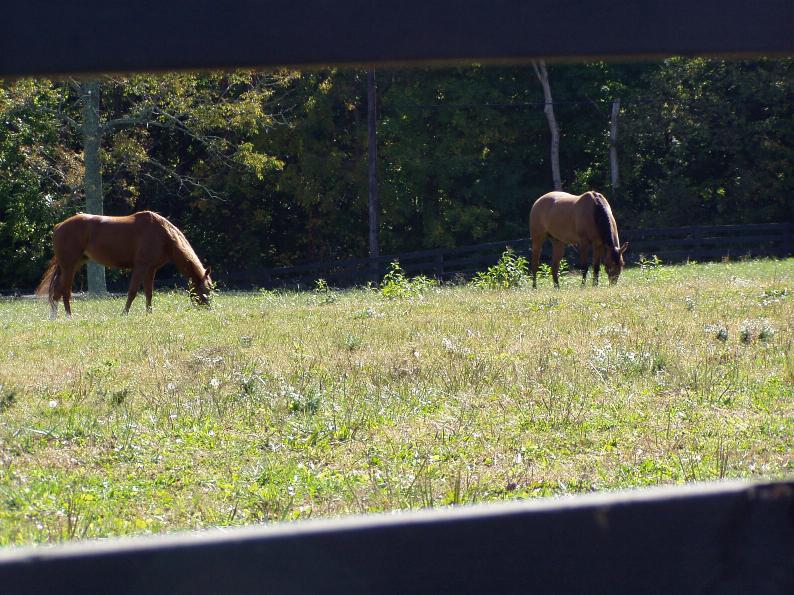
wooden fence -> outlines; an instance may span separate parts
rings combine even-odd
[[[0,551],[0,591],[5,595],[48,593],[90,595],[230,593],[235,594],[276,593],[281,595],[321,593],[399,595],[552,593],[556,595],[594,593],[658,594],[794,594],[794,481],[767,484],[720,483],[661,488],[625,493],[594,494],[564,499],[522,501],[449,509],[209,531],[203,533],[76,543],[53,548],[25,548]]]
[[[529,258],[531,253],[530,240],[525,238],[454,248],[446,248],[380,256],[376,258],[352,258],[334,261],[311,262],[288,267],[266,268],[224,275],[223,280],[230,287],[246,288],[257,287],[267,288],[282,287],[300,288],[310,287],[319,279],[323,279],[331,285],[341,287],[357,285],[381,279],[388,269],[391,262],[397,260],[409,276],[421,274],[441,280],[452,280],[457,277],[468,278],[496,263],[505,249],[510,248],[517,254]],[[782,257],[794,254],[794,225],[789,223],[743,225],[674,227],[643,229],[628,229],[621,231],[621,241],[629,241],[628,263],[635,263],[643,256],[649,258],[656,254],[665,264],[690,260],[705,261],[748,256],[773,256]],[[575,249],[569,248],[566,255],[572,267],[578,262]],[[544,260],[549,259],[550,245],[548,241],[544,247]]]
[[[794,519],[794,483],[780,481],[763,486],[688,488],[626,496],[607,495],[573,501],[487,507],[476,512],[428,512],[423,519],[413,515],[237,531],[198,537],[161,537],[143,541],[99,543],[44,549],[0,551],[0,592],[5,593],[409,593],[794,593]],[[246,0],[221,4],[213,0],[163,0],[154,7],[86,0],[77,11],[71,3],[10,2],[0,23],[0,76],[265,65],[393,63],[456,59],[521,60],[542,57],[635,57],[725,53],[754,55],[794,53],[792,0],[768,0],[754,5],[751,14],[742,0],[663,0],[555,2],[412,0],[394,3],[308,1],[301,3],[276,3]],[[791,253],[791,226],[771,253],[759,249],[770,242],[766,231],[722,233],[711,228],[631,238],[635,255],[645,251],[670,259]],[[443,278],[455,269],[478,270],[506,244],[498,241],[487,258],[484,246],[402,257],[407,271],[429,266]],[[268,270],[269,283],[294,284],[298,279],[333,278],[337,271],[326,264]],[[335,263],[342,281],[346,271],[370,265]],[[741,235],[744,245],[717,239]],[[265,284],[266,273],[249,282]],[[557,33],[563,23],[568,35]]]

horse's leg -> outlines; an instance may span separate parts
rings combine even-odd
[[[602,246],[593,246],[593,285],[594,287],[598,285],[598,281],[601,263],[602,253]]]
[[[536,289],[536,279],[541,253],[542,247],[546,237],[546,234],[541,232],[532,233],[531,264],[532,287]]]
[[[561,260],[564,255],[566,244],[558,240],[554,239],[553,241],[552,270],[552,275],[555,288],[559,288],[559,280],[558,276],[559,270],[559,265]]]
[[[62,297],[62,292],[60,286],[61,281],[60,278],[60,268],[58,273],[59,277],[56,281],[56,284],[53,286],[49,301],[51,309],[50,312],[50,319],[54,321],[57,317],[58,306],[58,302]]]
[[[70,302],[72,290],[73,279],[76,271],[77,265],[62,265],[61,268],[60,285],[60,289],[67,318],[71,318],[71,311]]]
[[[586,241],[582,241],[579,245],[580,259],[580,265],[582,273],[582,285],[584,286],[586,282],[586,278],[588,270],[589,264],[589,252],[591,247],[590,242]]]
[[[144,283],[144,290],[146,298],[146,310],[148,314],[152,312],[151,302],[152,304],[153,286],[154,280],[157,268],[152,266],[146,270],[143,283]]]
[[[138,267],[136,266],[133,271],[128,291],[128,296],[126,304],[123,311],[123,314],[127,315],[132,303],[135,298],[143,280],[145,271],[142,267]]]

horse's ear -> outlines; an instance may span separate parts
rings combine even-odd
[[[205,279],[210,277],[211,269],[211,267],[207,267],[206,271],[205,269],[205,273],[204,277]]]
[[[620,254],[624,254],[627,250],[629,245],[628,242],[625,242],[620,248],[619,250]]]

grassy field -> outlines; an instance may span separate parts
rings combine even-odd
[[[487,290],[466,286],[427,288],[421,296],[388,299],[375,290],[218,294],[211,311],[192,308],[184,293],[156,293],[153,314],[146,316],[140,296],[128,318],[120,316],[123,299],[76,300],[73,319],[49,321],[47,304],[27,299],[0,303],[0,545],[22,544],[478,502],[717,479],[791,477],[794,428],[794,260],[636,268],[626,271],[617,287],[580,288],[574,275],[556,292],[545,279],[541,289]]]

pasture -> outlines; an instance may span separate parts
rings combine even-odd
[[[346,291],[219,293],[210,311],[192,307],[185,292],[156,292],[151,316],[138,301],[127,318],[120,315],[124,299],[74,300],[74,318],[49,321],[46,301],[0,301],[0,545],[36,543],[481,502],[727,478],[790,478],[794,429],[794,259],[668,266],[651,263],[624,271],[618,286],[580,287],[577,272],[562,278],[559,291],[545,278],[536,289],[490,290],[466,286],[425,287],[419,295],[389,298],[373,288]]]

